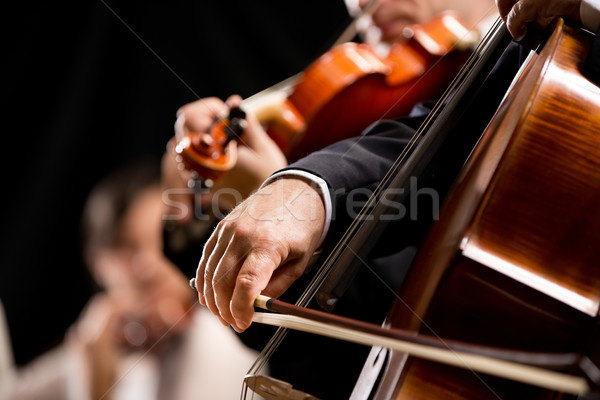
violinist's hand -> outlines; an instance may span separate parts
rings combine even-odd
[[[263,181],[276,171],[287,166],[287,160],[277,145],[267,134],[253,114],[248,113],[246,118],[248,123],[242,138],[238,138],[238,158],[235,166],[216,181],[211,191],[222,210],[229,210],[257,189]],[[217,98],[206,98],[188,104],[180,108],[177,113],[178,117],[175,126],[175,139],[179,138],[189,132],[208,132],[215,118],[226,115],[231,107],[239,105],[242,101],[239,96],[234,95],[229,98],[226,103]],[[186,188],[188,184],[177,169],[174,157],[170,156],[163,163],[163,180],[170,183],[174,188]],[[191,210],[191,195],[184,198],[174,196],[173,200],[180,200]]]
[[[482,20],[493,15],[495,9],[493,0],[478,0],[474,1],[456,0],[378,0],[372,15],[373,22],[380,31],[380,41],[390,43],[403,42],[412,37],[404,30],[409,26],[415,24],[425,24],[443,12],[452,11],[458,14],[460,20],[468,27],[476,27]],[[367,0],[359,0],[358,4],[362,8],[371,2]]]
[[[170,218],[182,222],[189,221],[193,215],[193,206],[194,198],[192,193],[188,188],[188,181],[191,177],[191,172],[180,170],[174,150],[176,144],[187,132],[207,132],[216,117],[226,115],[228,110],[227,105],[218,98],[210,97],[186,104],[177,111],[177,118],[175,124],[175,136],[167,143],[167,150],[162,158],[161,175],[161,184],[163,188],[163,193],[166,197],[164,202],[166,206],[165,214]]]
[[[392,43],[398,41],[403,42],[407,40],[404,30],[407,26],[425,23],[446,9],[446,2],[439,2],[415,0],[405,0],[397,1],[379,1],[372,15],[373,23],[381,30],[381,42]],[[369,2],[365,0],[360,0],[359,4],[363,7]]]
[[[219,224],[206,244],[197,270],[196,281],[200,303],[207,306],[226,325],[230,325],[237,331],[244,331],[251,323],[254,311],[253,306],[254,299],[260,294],[278,298],[303,273],[311,256],[316,249],[324,224],[325,212],[321,195],[305,180],[284,178],[267,185],[251,196],[237,207]]]
[[[581,0],[496,0],[499,12],[501,17],[507,24],[508,29],[515,40],[521,40],[525,35],[527,31],[526,23],[534,22],[545,27],[554,17],[564,17],[577,22],[581,22],[580,11]]]
[[[248,112],[246,117],[247,126],[239,141],[237,162],[231,170],[215,182],[212,192],[214,196],[218,196],[218,202],[221,208],[228,211],[257,190],[264,181],[275,172],[287,166],[288,162],[282,151],[264,130],[254,114]],[[227,99],[228,108],[239,105],[242,99],[238,96],[232,96]]]

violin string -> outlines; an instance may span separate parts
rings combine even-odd
[[[313,298],[329,272],[349,241],[364,222],[372,207],[398,171],[419,140],[437,117],[450,97],[463,82],[475,67],[480,55],[488,46],[502,23],[499,18],[493,27],[484,37],[476,49],[452,81],[432,110],[410,140],[365,204],[361,210],[327,258],[323,263],[303,293],[295,304],[305,308]],[[288,328],[278,328],[250,369],[247,375],[255,375],[262,370],[287,334]],[[245,381],[243,389],[247,389]]]
[[[373,196],[372,195],[359,214],[359,217],[355,219],[346,233],[353,236],[362,224],[363,217],[368,214],[369,210],[377,200],[381,194],[389,185],[391,181],[402,167],[407,157],[419,140],[437,118],[446,103],[460,85],[467,79],[467,75],[472,71],[476,63],[479,59],[479,55],[490,45],[492,39],[503,23],[499,17],[495,24],[485,36],[478,47],[469,58],[459,73],[455,77],[434,107],[398,157],[375,190]],[[348,243],[347,234],[339,242]]]

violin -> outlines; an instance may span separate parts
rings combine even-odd
[[[483,134],[469,140],[474,147],[466,150],[467,162],[460,158],[453,164],[461,166],[445,198],[440,215],[425,238],[384,324],[386,328],[434,336],[438,338],[522,351],[566,352],[579,355],[579,362],[558,368],[563,372],[594,383],[593,353],[597,351],[598,314],[600,310],[600,275],[597,267],[600,256],[600,216],[597,207],[600,191],[600,88],[584,75],[583,67],[591,42],[591,34],[568,26],[559,18],[538,51],[530,56],[505,97],[502,92],[498,110],[484,122]],[[482,373],[413,356],[407,352],[373,349],[353,394],[359,398],[388,399],[513,399],[517,398],[540,399],[573,398],[569,394],[582,394],[581,387],[589,388],[585,383],[573,392],[495,377],[492,372]],[[451,121],[444,118],[457,115],[473,106],[472,97],[482,87],[480,81],[467,80],[468,87],[459,86],[455,99],[435,115],[435,121],[408,160],[402,160],[402,169],[393,171],[392,185],[408,166],[419,172],[420,163],[412,166],[409,160],[415,155],[420,161],[431,150],[444,149],[448,139],[437,134],[463,132],[461,122],[451,122],[449,129],[437,128]],[[488,45],[494,54],[480,63],[487,74],[507,42],[505,29],[501,29]],[[250,384],[259,383],[264,392],[279,388],[272,382],[250,378]],[[297,302],[304,306],[314,294],[314,289]],[[381,369],[380,374],[371,372],[374,365]]]
[[[277,90],[266,90],[243,101],[241,107],[246,112],[253,112],[272,138],[291,162],[311,152],[343,139],[356,136],[371,123],[382,118],[396,118],[407,114],[416,103],[436,97],[444,89],[466,59],[478,39],[478,35],[466,28],[459,20],[455,13],[447,12],[422,25],[415,25],[406,29],[406,42],[392,44],[386,57],[379,56],[371,46],[352,42],[344,43],[335,47],[321,56],[303,71],[293,84],[277,85]],[[196,138],[205,134],[189,133],[173,147],[186,169],[196,172],[199,176],[214,180],[235,165],[234,138],[240,138],[243,132],[227,133],[227,123],[231,118],[218,119],[209,133],[212,139]]]

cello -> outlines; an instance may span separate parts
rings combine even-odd
[[[598,266],[600,231],[594,201],[600,194],[600,88],[585,76],[583,67],[593,35],[565,25],[559,18],[538,54],[534,54],[484,133],[482,138],[447,198],[438,223],[434,225],[415,262],[409,279],[422,285],[405,285],[388,321],[388,325],[416,330],[433,330],[440,336],[518,349],[587,352],[592,344],[600,303],[600,276]],[[448,370],[433,363],[404,359],[403,367],[387,375],[374,398],[413,398],[420,385],[419,380],[426,380],[429,397],[438,398],[456,389],[455,398],[468,399],[507,398],[550,399],[560,395],[554,392],[495,378]],[[449,376],[460,382],[460,389],[448,380]],[[395,380],[394,388],[385,384]],[[397,354],[391,358],[404,358]]]
[[[600,227],[596,207],[600,185],[600,89],[583,74],[583,65],[591,40],[591,34],[568,27],[559,19],[539,52],[532,55],[485,131],[446,198],[439,218],[424,241],[385,326],[432,333],[441,337],[515,349],[564,351],[588,353],[592,346],[599,308],[600,276],[596,268],[599,252]],[[566,398],[564,394],[415,358],[404,353],[376,354],[389,361],[378,386],[365,392],[363,386],[355,391],[356,398],[399,399],[444,398],[474,399],[517,398],[539,399]],[[575,364],[569,373],[582,374]]]

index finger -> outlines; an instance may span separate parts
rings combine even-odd
[[[237,276],[233,293],[231,300],[231,313],[236,322],[236,327],[233,327],[238,331],[242,331],[246,329],[250,326],[254,312],[254,301],[268,284],[274,271],[279,264],[273,257],[263,254],[253,252],[248,255]]]

